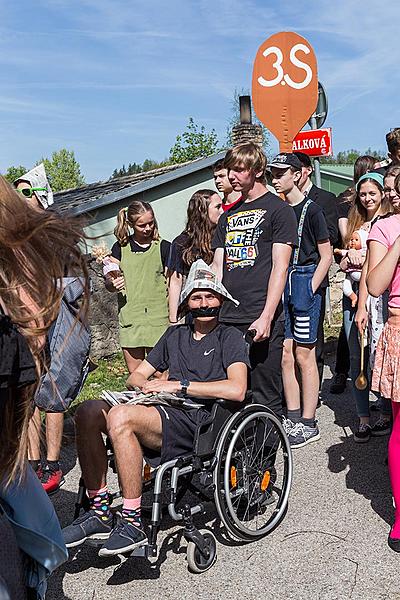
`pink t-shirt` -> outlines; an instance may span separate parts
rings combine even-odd
[[[392,246],[397,238],[400,234],[400,215],[395,214],[389,217],[378,220],[373,226],[369,234],[367,242],[376,241],[382,244],[388,249]],[[395,308],[400,308],[400,263],[398,263],[389,288],[389,295],[388,306]]]

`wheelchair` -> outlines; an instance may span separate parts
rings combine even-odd
[[[149,511],[151,515],[148,530],[148,545],[135,549],[130,555],[151,558],[158,558],[157,538],[163,515],[167,511],[173,520],[183,524],[183,536],[187,542],[187,561],[189,570],[194,573],[202,573],[213,565],[217,557],[216,539],[212,531],[199,531],[194,524],[194,516],[206,513],[206,503],[214,501],[216,509],[228,540],[238,543],[246,543],[261,539],[275,529],[285,516],[291,487],[293,467],[291,449],[280,419],[267,407],[253,402],[250,393],[242,404],[218,399],[212,403],[209,418],[200,425],[196,433],[193,453],[161,464],[151,474],[148,466],[144,466],[143,494],[152,490],[152,501]],[[81,478],[79,486],[74,518],[78,518],[81,508],[88,509],[88,500],[84,483]],[[185,500],[187,490],[195,500],[195,505]],[[109,443],[110,466],[114,468],[112,449]],[[111,501],[122,494],[110,494]]]

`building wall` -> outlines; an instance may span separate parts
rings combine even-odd
[[[197,190],[206,188],[215,190],[211,168],[206,168],[164,184],[127,198],[104,207],[88,215],[89,223],[85,230],[90,237],[96,238],[88,241],[89,250],[94,245],[104,241],[110,249],[115,241],[113,230],[117,222],[116,218],[119,210],[128,206],[133,198],[142,200],[152,204],[157,220],[161,237],[171,241],[183,230],[185,225],[187,204],[192,194]]]

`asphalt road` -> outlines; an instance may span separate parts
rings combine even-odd
[[[344,395],[334,396],[328,393],[331,370],[326,366],[323,403],[318,412],[321,440],[294,452],[294,479],[288,512],[282,524],[269,536],[258,542],[241,546],[230,546],[218,542],[218,560],[211,570],[201,575],[193,575],[187,571],[184,545],[179,536],[179,528],[167,520],[159,538],[161,550],[158,560],[150,563],[143,559],[99,558],[94,548],[84,546],[50,578],[47,600],[182,599],[264,599],[314,600],[354,599],[367,600],[400,599],[399,570],[399,557],[387,547],[387,537],[393,514],[390,488],[386,464],[387,438],[372,438],[368,444],[354,444],[351,429],[355,424],[354,408],[349,390]],[[73,444],[64,448],[64,460],[67,472],[65,485],[53,500],[63,527],[71,521],[79,474]],[[206,527],[213,528],[216,515],[211,505],[209,515],[198,519],[197,524],[203,520]]]

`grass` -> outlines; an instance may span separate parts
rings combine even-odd
[[[102,391],[107,390],[120,391],[126,389],[126,380],[128,376],[128,371],[122,353],[118,353],[110,359],[100,359],[98,362],[98,367],[92,372],[88,376],[81,392],[71,405],[70,411],[74,412],[74,409],[85,400],[98,399]]]

